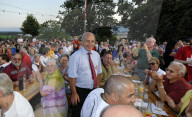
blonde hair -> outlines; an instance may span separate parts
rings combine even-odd
[[[160,62],[158,58],[154,57],[153,57],[148,61],[150,61],[154,60],[156,63],[156,64],[160,65]]]

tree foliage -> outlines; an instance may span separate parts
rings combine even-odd
[[[157,33],[156,37],[163,41],[165,40],[172,39],[178,39],[176,40],[182,39],[180,40],[185,39],[189,37],[192,37],[192,31],[191,33],[192,27],[192,1],[190,0],[164,0],[162,6],[161,14],[160,16],[159,23],[157,31]]]
[[[111,29],[115,26],[117,21],[113,18],[113,16],[115,13],[114,11],[115,7],[115,3],[112,2],[114,1],[108,0],[88,0],[87,8],[86,11],[87,17],[86,26],[86,31],[89,31],[95,33],[97,32],[98,35],[97,37],[102,38],[105,36],[110,38],[112,35]],[[84,31],[84,0],[76,0],[70,1],[72,0],[68,0],[64,2],[64,4],[60,6],[66,9],[65,10],[65,11],[59,13],[62,14],[64,16],[62,24],[62,27],[66,30],[67,34],[74,36],[77,35],[82,35]],[[97,31],[101,31],[102,30],[105,35],[99,35],[102,34]],[[105,30],[102,29],[104,28]]]
[[[141,40],[145,40],[145,38],[153,35],[154,36],[155,36],[157,27],[158,25],[159,17],[161,10],[161,6],[162,0],[147,0],[149,1],[143,0],[133,0],[135,1],[131,3],[125,2],[121,2],[119,5],[118,11],[121,16],[122,14],[122,19],[120,23],[121,25],[127,28],[129,28],[129,36],[130,36],[134,39]]]
[[[192,4],[191,0],[132,0],[131,2],[128,0],[119,0],[117,5],[111,0],[88,0],[87,10],[87,14],[86,31],[90,31],[96,34],[97,40],[105,40],[113,37],[111,29],[117,26],[121,26],[129,29],[128,36],[134,39],[140,40],[144,41],[147,37],[153,36],[160,42],[170,39],[184,39],[192,36]],[[60,6],[66,10],[59,13],[64,17],[62,22],[61,27],[65,29],[67,34],[73,35],[81,35],[84,31],[84,5],[85,0],[67,0]],[[121,16],[121,20],[118,22],[114,18],[114,14],[117,14]],[[115,7],[118,7],[117,11],[115,12]]]
[[[45,39],[48,40],[52,40],[56,38],[61,38],[66,37],[64,38],[69,38],[69,37],[65,32],[65,30],[61,28],[61,26],[58,21],[52,20],[48,20],[50,21],[47,21],[40,25],[40,31],[39,29],[40,33],[39,38]]]
[[[31,34],[33,36],[37,36],[39,33],[39,28],[40,26],[38,22],[35,17],[31,14],[29,15],[28,15],[26,19],[23,23],[21,28],[20,28],[23,32],[25,34]]]

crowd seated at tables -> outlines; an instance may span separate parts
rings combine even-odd
[[[118,60],[122,62],[121,65],[128,69],[133,71],[139,78],[142,81],[148,86],[150,92],[158,91],[161,100],[169,105],[174,111],[180,115],[185,115],[189,116],[192,111],[191,91],[192,87],[189,83],[192,79],[191,75],[192,63],[192,37],[185,41],[178,40],[174,42],[174,45],[170,39],[168,42],[158,43],[157,45],[155,38],[151,37],[147,38],[145,42],[133,40],[124,39],[113,42],[109,41],[105,41],[97,42],[94,33],[87,32],[79,36],[75,36],[74,39],[68,41],[65,39],[57,39],[49,41],[45,41],[40,39],[24,39],[20,35],[18,40],[14,40],[10,41],[8,40],[0,42],[0,68],[1,72],[7,74],[12,81],[14,86],[18,86],[20,77],[26,77],[29,84],[32,81],[37,81],[40,87],[40,91],[42,98],[42,103],[44,114],[49,116],[53,115],[53,111],[49,113],[48,108],[54,108],[54,113],[58,113],[58,117],[68,115],[68,107],[66,93],[71,95],[71,102],[69,108],[76,106],[79,102],[83,104],[78,108],[81,113],[82,117],[87,117],[86,114],[91,115],[90,113],[94,114],[95,117],[98,110],[99,114],[105,106],[113,104],[124,104],[122,97],[115,96],[123,91],[117,91],[111,86],[109,91],[107,82],[115,77],[115,81],[114,86],[122,84],[121,81],[125,81],[126,82],[123,76],[110,76],[115,73],[116,65],[114,60]],[[79,97],[73,88],[86,92],[82,100]],[[95,99],[98,97],[100,100],[97,106],[87,105],[90,101]],[[109,99],[105,105],[99,110],[99,105],[106,96],[110,98]],[[50,106],[52,101],[56,103],[62,102],[58,110],[58,105]],[[50,101],[46,99],[55,95],[56,100]],[[128,102],[134,103],[134,94]],[[46,74],[44,78],[41,77],[41,73]],[[21,95],[12,91],[11,94]],[[133,87],[129,86],[130,89],[135,89],[133,84]],[[132,82],[127,80],[128,84],[132,84]],[[0,100],[4,98],[0,94]],[[167,69],[164,68],[168,65]],[[85,98],[85,104],[83,102]],[[4,77],[8,76],[2,75]]]

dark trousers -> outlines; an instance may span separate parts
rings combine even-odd
[[[85,100],[85,99],[87,96],[92,90],[93,89],[88,89],[76,87],[76,90],[79,96],[80,100],[80,102],[77,102],[77,105],[72,105],[72,117],[80,117],[80,115],[81,109]]]

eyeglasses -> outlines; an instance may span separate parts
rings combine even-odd
[[[149,63],[149,65],[155,65],[157,63]]]
[[[165,69],[167,73],[169,70],[170,73],[174,73],[176,71],[171,70],[167,68]]]
[[[13,58],[14,61],[21,61],[21,58]]]
[[[61,61],[67,61],[69,60],[61,59]]]

